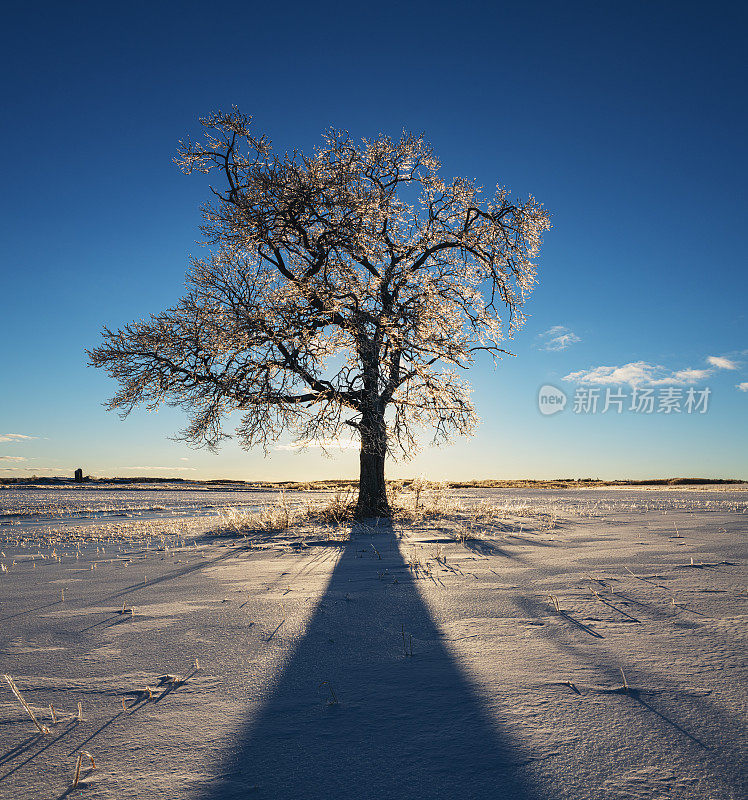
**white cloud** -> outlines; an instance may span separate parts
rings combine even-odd
[[[742,382],[736,385],[736,386],[740,391],[744,392],[748,392],[748,382]]]
[[[697,382],[710,376],[713,371],[708,369],[698,369],[689,368],[677,371],[673,373],[674,380],[668,382],[677,383],[682,383],[689,384]]]
[[[538,336],[541,343],[539,348],[549,351],[561,351],[581,341],[581,338],[564,326],[560,325],[556,325]]]
[[[190,459],[186,457],[181,457],[180,460],[183,461],[187,461]]]
[[[587,384],[629,384],[633,386],[648,383],[653,383],[656,379],[656,375],[660,373],[663,368],[649,364],[643,361],[639,361],[619,366],[600,366],[587,370],[573,372],[564,377],[563,381]]]
[[[672,372],[661,366],[650,364],[644,361],[639,361],[617,366],[600,366],[571,373],[564,377],[564,381],[583,384],[614,385],[628,384],[632,386],[645,385],[683,385],[692,384],[704,379],[712,374],[712,370],[690,368]]]
[[[278,451],[293,451],[307,448],[330,449],[351,449],[358,446],[355,441],[342,442],[338,440],[326,439],[320,440],[313,440],[305,442],[298,442],[287,444],[277,445],[274,449]]]
[[[28,440],[36,439],[37,437],[27,435],[12,433],[6,433],[4,434],[0,434],[0,442],[12,442]]]
[[[627,384],[631,386],[646,385],[654,386],[661,385],[691,385],[704,380],[715,374],[716,370],[736,370],[740,366],[737,362],[722,356],[710,356],[705,359],[711,368],[688,368],[672,371],[663,366],[641,361],[632,362],[619,366],[600,366],[573,372],[564,377],[564,381],[582,384],[613,385]],[[742,387],[746,384],[741,383],[736,386],[743,391],[748,391]]]
[[[737,364],[733,361],[725,357],[709,356],[707,359],[708,363],[719,369],[732,370],[737,370]]]
[[[26,461],[28,460],[25,457],[17,456],[0,455],[0,460],[17,462]]]

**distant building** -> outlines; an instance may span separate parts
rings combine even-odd
[[[75,482],[79,482],[77,483],[83,482],[83,472],[81,468],[79,468],[75,470]]]

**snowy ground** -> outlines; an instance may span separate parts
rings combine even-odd
[[[601,490],[476,490],[462,493],[465,504],[486,501],[481,514],[368,529],[306,529],[273,537],[219,538],[202,535],[216,524],[182,495],[174,504],[121,490],[104,509],[87,501],[0,494],[0,672],[9,674],[48,732],[42,734],[0,677],[0,798],[318,798],[700,798],[718,800],[745,798],[745,544],[747,491]],[[77,753],[90,751],[97,769],[84,762],[81,785],[70,790]],[[258,498],[233,496],[206,504],[253,506]]]

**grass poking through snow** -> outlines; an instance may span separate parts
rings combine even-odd
[[[33,711],[24,698],[10,675],[4,674],[4,678],[15,696],[29,715],[40,733],[45,734],[50,734],[50,729],[40,723],[37,719]]]
[[[81,773],[81,769],[84,757],[88,758],[91,765],[91,769],[96,769],[95,761],[91,753],[85,750],[81,750],[77,757],[73,782],[71,788],[73,789],[77,788],[80,782]]]

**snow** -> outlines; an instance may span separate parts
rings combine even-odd
[[[464,493],[464,502],[487,501],[482,513],[355,529],[350,537],[320,528],[236,538],[204,536],[213,521],[197,515],[174,520],[97,520],[83,528],[76,513],[45,527],[19,524],[0,527],[6,570],[0,576],[0,672],[8,673],[51,733],[43,736],[8,688],[0,687],[0,798],[67,796],[79,750],[92,752],[96,766],[70,794],[86,798],[453,798],[695,798],[727,800],[745,797],[745,536],[748,493],[741,491],[639,490],[476,490]],[[160,504],[122,492],[114,506]],[[75,715],[80,701],[84,719],[52,722],[50,702],[59,716]],[[241,502],[235,495],[214,504]]]

